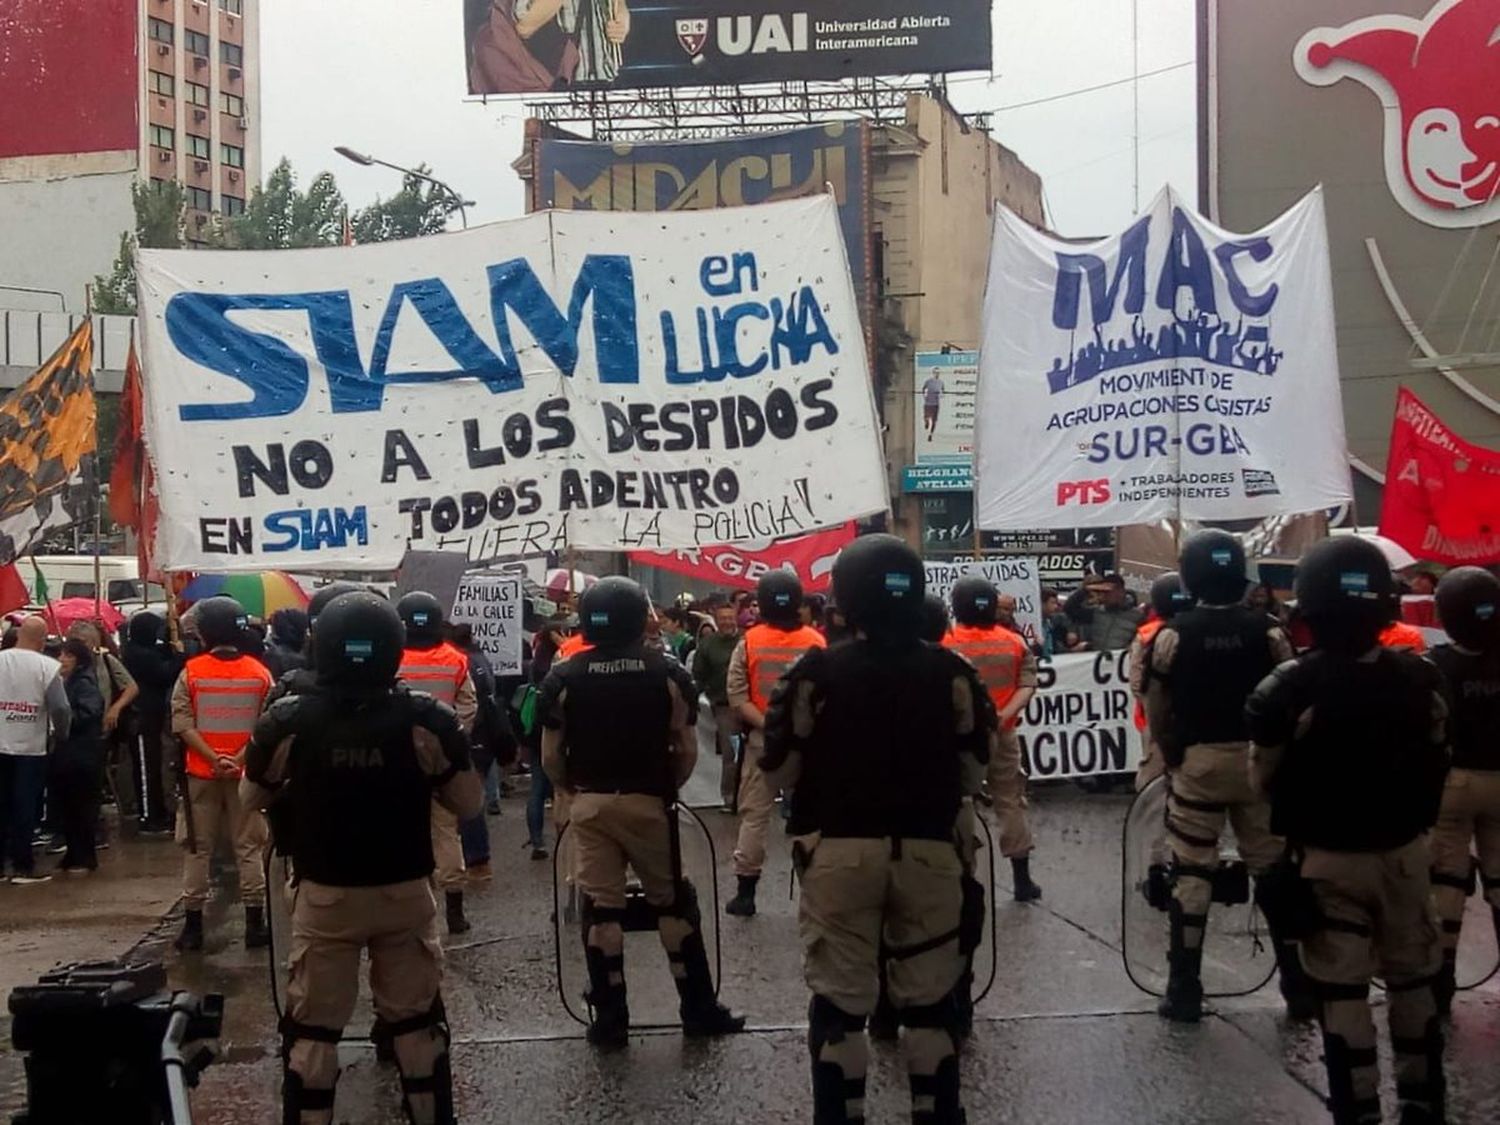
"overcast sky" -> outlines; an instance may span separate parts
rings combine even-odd
[[[351,164],[331,152],[341,143],[399,164],[425,163],[475,203],[470,222],[494,221],[523,213],[521,186],[509,164],[519,155],[524,108],[518,101],[466,101],[460,0],[262,0],[263,156],[267,169],[285,154],[303,178],[332,169],[352,206],[361,206],[400,187],[396,172]],[[995,77],[956,77],[950,89],[953,102],[963,111],[995,110],[994,134],[1042,175],[1052,224],[1064,235],[1106,234],[1123,225],[1134,210],[1131,22],[1132,0],[995,0]],[[1167,181],[1191,193],[1195,186],[1195,81],[1192,0],[1140,0],[1139,72],[1167,71],[1140,80],[1140,195],[1145,202]],[[1092,92],[1055,97],[1124,79],[1128,81]]]

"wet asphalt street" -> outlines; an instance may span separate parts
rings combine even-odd
[[[1000,962],[993,987],[976,1011],[976,1030],[962,1063],[970,1121],[1068,1125],[1096,1122],[1240,1123],[1324,1121],[1320,1048],[1314,1028],[1285,1023],[1274,984],[1244,998],[1215,1002],[1213,1014],[1197,1027],[1171,1026],[1154,1015],[1154,1000],[1131,984],[1121,963],[1120,832],[1128,797],[1090,795],[1064,783],[1034,793],[1035,874],[1046,890],[1042,902],[1021,906],[1009,900],[1009,866],[998,866]],[[708,1044],[685,1043],[673,1030],[641,1030],[624,1053],[598,1055],[558,996],[554,953],[552,863],[532,862],[523,848],[523,780],[498,818],[490,818],[495,877],[468,894],[472,933],[449,939],[445,997],[455,1037],[454,1058],[460,1115],[464,1121],[580,1125],[591,1122],[795,1122],[811,1116],[804,1039],[808,996],[801,979],[787,848],[776,838],[754,919],[722,918],[722,999],[750,1018],[748,1033]],[[137,952],[168,957],[176,986],[227,994],[223,1059],[207,1072],[194,1100],[197,1125],[279,1121],[276,1017],[267,960],[240,947],[240,914],[221,900],[210,917],[211,937],[206,954],[180,960],[167,949],[176,913],[150,928]],[[1449,1048],[1450,1122],[1500,1121],[1500,992],[1488,986],[1458,999]],[[336,1120],[372,1124],[401,1122],[394,1071],[377,1065],[366,1043],[346,1043]],[[675,994],[654,935],[631,935],[626,951],[633,1021],[641,1026],[675,1019]],[[868,1112],[871,1123],[906,1120],[906,1089],[898,1050],[875,1046]],[[154,903],[169,891],[174,849],[160,842],[134,845],[151,856],[127,861],[156,875],[134,897]],[[720,899],[733,890],[726,859],[733,840],[732,818],[703,809],[718,853]],[[584,983],[575,926],[564,932],[563,981],[576,1010]],[[701,834],[685,835],[685,867],[706,893],[708,854]],[[0,1110],[17,1109],[19,1064],[13,1053],[0,1060]],[[688,793],[707,802],[716,794],[711,753]],[[362,1034],[370,1018],[364,1001],[349,1034]],[[5,890],[7,915],[17,890]],[[977,976],[989,975],[983,953]]]

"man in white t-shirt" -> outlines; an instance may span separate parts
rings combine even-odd
[[[15,646],[0,653],[0,838],[4,861],[10,865],[12,885],[30,885],[48,881],[49,875],[36,875],[32,847],[46,777],[49,729],[60,739],[66,737],[72,719],[58,663],[42,653],[48,630],[44,619],[33,615],[19,625]]]

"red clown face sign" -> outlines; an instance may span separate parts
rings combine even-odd
[[[1335,28],[1323,27],[1307,32],[1295,49],[1294,64],[1299,75],[1310,84],[1327,87],[1347,78],[1363,84],[1379,99],[1385,118],[1384,152],[1387,181],[1398,203],[1416,219],[1441,228],[1467,228],[1500,219],[1500,0],[1440,0],[1422,20],[1396,15],[1376,15]]]

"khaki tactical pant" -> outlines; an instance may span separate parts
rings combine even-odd
[[[1245,743],[1196,745],[1188,748],[1181,766],[1168,772],[1167,835],[1174,862],[1174,897],[1182,912],[1184,945],[1189,949],[1201,948],[1212,896],[1212,879],[1219,862],[1219,842],[1226,820],[1232,825],[1241,856],[1252,876],[1260,877],[1281,858],[1285,842],[1270,832],[1270,805],[1255,793],[1249,772],[1248,749]]]
[[[738,801],[739,826],[737,840],[733,855],[733,868],[735,876],[760,876],[765,862],[770,821],[774,808],[774,794],[766,777],[759,765],[759,759],[764,747],[762,731],[750,730],[740,766]]]
[[[434,798],[432,802],[430,823],[431,841],[435,865],[434,881],[441,892],[457,892],[465,889],[466,871],[456,816]]]
[[[999,845],[1002,857],[1015,858],[1029,855],[1035,846],[1028,818],[1027,778],[1022,771],[1022,758],[1020,741],[1016,730],[1012,728],[999,731],[987,777],[989,790],[1000,827]]]
[[[735,802],[739,784],[739,768],[734,756],[731,739],[739,730],[740,724],[734,708],[726,704],[715,704],[711,712],[715,728],[716,749],[720,759],[720,791],[722,804],[730,805]]]
[[[953,1035],[942,1019],[920,1010],[933,1010],[950,996],[968,964],[959,946],[963,861],[954,842],[910,839],[821,837],[815,834],[794,840],[800,871],[799,929],[803,948],[805,979],[814,996],[861,1022],[874,1010],[879,990],[880,951],[886,949],[885,979],[892,1004],[906,1025],[905,1046],[916,1112],[932,1112],[931,1097],[921,1092],[957,1050]],[[862,1084],[868,1068],[868,1039],[861,1031],[815,1045],[814,1063],[839,1067],[847,1083]],[[862,1116],[862,1094],[847,1107],[850,1114]],[[947,937],[928,949],[924,944]],[[906,957],[903,950],[922,949]]]
[[[611,914],[626,907],[627,867],[636,873],[648,902],[655,907],[672,907],[677,899],[667,806],[660,797],[642,794],[605,794],[580,792],[573,795],[568,836],[573,838],[576,886],[592,907],[607,912],[606,920],[589,924],[584,945],[597,948],[612,963],[611,984],[623,984],[623,928]],[[676,978],[681,978],[680,952],[684,940],[695,930],[691,921],[663,912],[658,919],[658,932]]]
[[[1166,771],[1164,756],[1148,729],[1141,731],[1143,755],[1136,772],[1134,782],[1134,792],[1139,793],[1158,777],[1162,776]]]
[[[1437,824],[1431,837],[1433,896],[1442,927],[1444,949],[1449,952],[1457,948],[1471,875],[1470,841],[1477,849],[1481,881],[1487,901],[1495,909],[1500,911],[1500,771],[1481,771],[1455,768],[1449,771]]]
[[[1307,849],[1301,874],[1312,883],[1324,925],[1302,942],[1301,957],[1306,972],[1318,985],[1323,998],[1323,1020],[1330,1071],[1331,1096],[1339,1097],[1333,1086],[1343,1080],[1343,1096],[1379,1121],[1379,1082],[1375,1030],[1367,998],[1371,977],[1382,977],[1389,999],[1388,1016],[1398,1088],[1405,1102],[1409,1093],[1441,1080],[1441,1041],[1438,1037],[1435,1058],[1429,1037],[1438,1015],[1431,982],[1441,963],[1440,944],[1430,902],[1429,853],[1426,841],[1421,838],[1388,852],[1354,853]],[[1342,1060],[1348,1077],[1341,1079],[1334,1074],[1335,1060]]]
[[[425,1022],[424,1017],[435,1015],[442,973],[442,950],[437,931],[435,905],[428,880],[422,879],[384,886],[340,888],[303,880],[293,893],[287,1015],[291,1021],[325,1033],[317,1040],[292,1028],[288,1032],[287,1064],[309,1091],[333,1091],[339,1072],[336,1037],[351,1018],[357,1001],[361,954],[368,949],[374,1008],[382,1021],[398,1030],[392,1041],[404,1084],[418,1086],[431,1078],[439,1059],[447,1053],[447,1034],[439,1021]],[[433,1093],[413,1089],[406,1093],[413,1120],[421,1125],[434,1121]],[[334,1117],[331,1103],[326,1110],[303,1111],[300,1125],[326,1125]],[[422,1025],[402,1031],[402,1025]]]
[[[263,906],[265,889],[264,858],[269,832],[264,814],[243,809],[239,797],[239,781],[235,779],[204,779],[188,777],[188,799],[191,806],[193,847],[189,847],[188,810],[178,807],[175,840],[185,848],[183,868],[183,900],[186,910],[202,911],[209,897],[210,862],[221,833],[229,836],[238,871],[240,901],[249,906]]]

